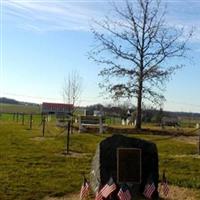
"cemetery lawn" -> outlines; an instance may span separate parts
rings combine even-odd
[[[42,136],[41,129],[38,125],[33,127],[33,130],[29,130],[27,125],[23,126],[19,123],[8,121],[0,121],[0,199],[5,200],[36,200],[43,199],[48,196],[60,197],[69,194],[79,192],[82,182],[82,173],[85,173],[88,178],[92,159],[96,149],[96,145],[102,140],[110,135],[82,134],[75,133],[71,135],[70,146],[71,154],[67,156],[62,155],[66,141],[61,129],[49,126],[44,138]],[[192,188],[197,196],[197,199],[200,199],[200,156],[197,155],[197,145],[186,140],[179,140],[175,137],[167,136],[161,136],[137,134],[138,135],[129,135],[129,138],[133,136],[145,139],[156,143],[159,151],[159,158],[160,178],[164,168],[166,171],[166,175],[170,184],[183,187]]]

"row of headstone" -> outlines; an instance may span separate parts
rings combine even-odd
[[[132,118],[130,117],[126,118],[127,119],[123,118],[121,122],[121,123],[123,126],[128,125],[132,125],[133,126],[134,125],[133,122]]]

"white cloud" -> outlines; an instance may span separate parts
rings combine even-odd
[[[109,5],[108,1],[98,0],[100,1],[80,0],[77,1],[65,0],[3,0],[3,10],[6,15],[5,19],[9,19],[18,27],[38,32],[52,31],[73,30],[79,30],[86,31],[90,30],[91,19],[94,18],[100,20],[109,10]],[[168,10],[170,11],[167,15],[166,19],[170,26],[181,26],[185,27],[185,31],[186,35],[193,27],[194,29],[194,34],[191,41],[200,43],[200,19],[199,21],[200,16],[199,12],[200,4],[193,1],[193,3],[185,1],[185,4],[178,1],[168,1],[169,5]]]
[[[91,19],[97,17],[99,18],[102,15],[98,7],[93,4],[89,6],[89,5],[86,1],[81,2],[63,1],[25,1],[7,0],[3,2],[3,9],[6,17],[4,18],[9,19],[13,22],[19,27],[24,27],[24,29],[43,32],[44,31],[68,30],[89,30],[89,24]]]

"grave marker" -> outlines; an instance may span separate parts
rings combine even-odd
[[[129,137],[122,135],[114,134],[116,135],[111,136],[100,142],[98,146],[94,157],[92,162],[91,173],[91,185],[94,192],[98,191],[99,189],[107,183],[110,177],[120,186],[124,183],[128,184],[132,193],[133,197],[142,195],[146,184],[147,184],[150,178],[152,182],[154,182],[156,188],[153,194],[153,199],[156,199],[158,196],[158,190],[157,192],[159,175],[158,172],[158,154],[156,145],[152,142],[146,141],[141,139]],[[113,200],[118,199],[114,195]]]

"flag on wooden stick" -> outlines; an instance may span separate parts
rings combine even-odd
[[[95,200],[103,200],[103,196],[102,196],[101,192],[97,192],[95,198]]]
[[[122,185],[117,195],[118,195],[119,199],[120,200],[131,200],[131,194],[129,190],[127,185],[125,184],[123,185]]]
[[[151,183],[147,183],[146,185],[143,193],[145,197],[150,199],[152,195],[156,188],[154,183],[153,182]]]
[[[89,193],[90,187],[89,183],[85,177],[84,176],[84,180],[83,183],[81,187],[80,196],[80,200],[82,200],[86,198],[87,197]]]
[[[117,187],[113,180],[113,178],[111,177],[108,182],[100,191],[101,195],[105,198],[107,198],[112,192],[116,190]]]
[[[169,192],[169,189],[167,181],[165,174],[165,171],[163,171],[163,175],[161,184],[162,190],[164,195],[167,196]]]

